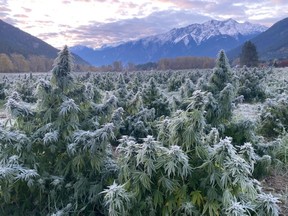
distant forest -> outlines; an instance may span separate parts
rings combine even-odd
[[[86,65],[80,65],[78,64],[74,65],[74,71],[80,72],[80,71],[103,72],[111,72],[134,71],[140,71],[163,70],[173,70],[196,69],[207,69],[215,67],[215,59],[207,57],[197,57],[185,56],[187,57],[165,58],[161,59],[157,62],[148,62],[144,64],[139,64],[129,63],[125,65],[120,61],[115,61],[109,65],[105,65],[98,67]],[[48,58],[44,56],[31,55],[26,58],[21,54],[14,54],[8,55],[4,53],[0,53],[0,73],[11,72],[47,72],[51,70],[53,66],[53,59]],[[282,60],[275,60],[271,62],[260,63],[260,66],[265,65],[271,65],[281,67],[288,67],[288,60]],[[233,66],[240,64],[238,57],[232,64]]]
[[[105,72],[112,71],[116,72],[125,71],[153,70],[165,70],[169,69],[176,70],[188,69],[192,69],[199,68],[197,69],[213,68],[215,65],[215,59],[206,57],[178,57],[176,58],[165,58],[161,59],[157,62],[150,62],[143,64],[137,64],[129,63],[125,65],[120,61],[116,61],[109,65],[104,65],[100,67],[89,66],[85,65],[75,65],[75,71],[101,71]],[[0,52],[0,72],[46,72],[51,70],[53,65],[53,60],[44,56],[40,56],[32,55],[27,58],[20,54],[14,54],[8,55]]]
[[[14,53],[15,54],[8,55],[4,53],[0,53],[0,72],[47,72],[51,70],[53,66],[53,59],[47,58],[49,57],[34,55],[29,55],[28,57],[24,57],[22,54],[18,54]],[[83,65],[79,65],[78,64],[74,65],[74,71],[91,71],[96,70],[91,66]]]

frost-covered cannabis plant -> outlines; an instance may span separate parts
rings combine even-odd
[[[220,139],[218,130],[213,128],[207,135],[205,117],[205,106],[207,99],[204,92],[197,90],[193,93],[190,103],[185,111],[181,110],[174,113],[171,118],[164,118],[157,141],[151,135],[144,138],[141,144],[132,137],[123,136],[117,149],[119,167],[120,167],[118,179],[101,193],[105,194],[104,202],[107,207],[107,215],[180,215],[207,215],[211,216],[218,215],[279,215],[278,199],[269,194],[264,193],[259,182],[251,176],[258,158],[251,143],[244,143],[239,147],[234,147],[231,138]]]
[[[214,69],[213,68],[213,72],[210,77],[208,84],[209,91],[210,91],[215,95],[217,96],[225,87],[228,83],[232,83],[233,74],[230,67],[228,59],[223,49],[218,54],[218,56],[216,61],[216,65]]]
[[[266,71],[257,69],[256,68],[252,69],[246,68],[248,67],[244,67],[238,72],[239,76],[239,85],[238,94],[244,96],[244,101],[247,102],[256,102],[260,101],[263,102],[266,97],[267,93],[266,92],[263,84],[263,80],[265,77]]]
[[[23,83],[5,79],[4,91],[6,99],[6,110],[8,121],[0,127],[0,215],[106,215],[112,216],[149,215],[154,216],[211,215],[279,215],[278,200],[271,195],[264,193],[259,182],[252,177],[270,167],[276,159],[284,164],[287,160],[285,152],[287,144],[284,138],[279,141],[283,143],[271,157],[269,150],[258,143],[258,137],[254,133],[254,124],[238,119],[234,122],[233,109],[236,93],[243,84],[233,73],[223,50],[219,54],[214,70],[168,71],[157,72],[93,73],[72,74],[73,68],[69,51],[66,46],[55,61],[51,76],[22,78]],[[277,123],[277,133],[272,136],[277,137],[286,131],[285,100],[268,101],[261,118],[263,133],[273,127],[272,121]],[[27,92],[22,86],[28,84]]]
[[[0,191],[1,215],[47,215],[51,214],[60,215],[91,215],[100,214],[103,210],[101,203],[101,192],[105,185],[109,185],[113,180],[118,168],[111,158],[111,151],[109,147],[110,140],[114,138],[115,129],[112,118],[115,106],[115,100],[112,96],[101,104],[95,104],[91,99],[93,95],[93,86],[77,82],[72,76],[72,66],[71,55],[66,45],[54,62],[51,81],[40,79],[37,85],[36,92],[37,102],[34,108],[24,103],[17,92],[11,94],[6,104],[11,120],[7,127],[0,127]]]
[[[222,50],[218,53],[218,57],[216,61],[216,65],[209,79],[208,84],[206,90],[209,91],[208,96],[208,102],[206,105],[207,119],[207,123],[214,127],[221,128],[231,120],[232,114],[233,102],[235,98],[236,94],[237,82],[237,77],[233,73],[230,67],[229,62],[224,51]]]

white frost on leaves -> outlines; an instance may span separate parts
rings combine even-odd
[[[26,181],[30,181],[29,180],[38,176],[39,176],[39,175],[36,170],[32,169],[21,169],[18,171],[20,171],[16,177],[16,179],[21,179]]]
[[[113,123],[108,123],[104,125],[103,126],[103,127],[98,129],[94,131],[90,131],[78,130],[73,133],[72,140],[73,142],[68,145],[67,148],[68,153],[72,155],[76,154],[79,151],[86,151],[88,150],[93,154],[97,153],[99,150],[103,150],[105,144],[108,144],[110,139],[115,139],[114,132],[114,127]]]
[[[16,180],[23,180],[27,182],[28,186],[31,186],[33,183],[33,179],[39,176],[39,175],[35,169],[30,169],[22,166],[19,162],[19,156],[15,155],[12,155],[12,156],[5,160],[6,159],[2,159],[0,162],[0,180],[3,179],[15,181]]]
[[[184,153],[180,146],[174,145],[172,145],[166,152],[166,159],[167,163],[164,165],[165,173],[166,171],[169,177],[172,173],[172,176],[177,175],[184,177],[188,176],[191,170],[191,168],[189,164],[189,160],[188,156]]]
[[[66,100],[61,104],[60,109],[60,113],[59,111],[60,116],[64,116],[67,115],[68,112],[76,112],[76,113],[80,111],[80,110],[77,104],[76,105],[73,99],[69,99],[67,100]]]
[[[45,145],[50,143],[54,143],[58,141],[58,137],[59,135],[58,131],[54,131],[52,132],[46,133],[43,139]]]
[[[246,119],[255,122],[259,117],[261,113],[262,106],[261,103],[247,104],[249,103],[244,103],[242,104],[238,104],[236,108],[236,109],[233,110],[233,115],[234,113],[235,118],[244,119]]]
[[[70,215],[69,212],[71,211],[72,205],[73,204],[69,203],[64,208],[56,211],[55,213],[51,214],[51,216],[63,216]]]

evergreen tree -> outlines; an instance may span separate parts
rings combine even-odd
[[[242,48],[242,51],[240,57],[240,62],[241,66],[247,65],[245,66],[249,67],[257,67],[259,62],[258,61],[258,55],[256,47],[251,41],[246,41],[248,42],[245,42]]]

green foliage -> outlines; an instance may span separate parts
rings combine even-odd
[[[2,81],[0,83],[0,100],[4,100],[6,96],[5,90],[9,89],[9,82],[8,78],[4,76],[2,79]]]
[[[217,127],[218,129],[222,128],[221,131],[223,130],[225,125],[229,124],[229,121],[230,123],[232,117],[235,98],[235,89],[229,82],[224,89],[220,92],[219,96],[215,98],[211,92],[208,93],[205,105],[205,116],[207,123],[214,127]]]
[[[216,65],[214,69],[213,68],[213,72],[209,79],[208,86],[209,91],[211,91],[214,95],[218,95],[225,87],[228,83],[232,83],[232,77],[233,75],[230,67],[229,62],[223,49],[218,54],[217,60],[216,61]]]
[[[223,122],[228,121],[231,119],[232,115],[232,103],[235,97],[235,90],[233,86],[229,83],[225,86],[225,87],[220,93],[218,100],[218,121],[219,123]]]
[[[180,79],[178,78],[180,77],[176,77],[172,76],[173,77],[170,77],[168,84],[168,91],[177,91],[181,85],[182,83]]]
[[[129,207],[131,200],[131,195],[128,193],[126,191],[124,187],[126,185],[118,185],[114,182],[112,185],[108,186],[108,189],[106,189],[102,192],[100,192],[105,194],[104,201],[105,201],[105,205],[109,206],[108,207],[108,215],[111,216],[116,216],[127,215],[129,211]]]
[[[276,137],[283,133],[283,132],[287,130],[288,120],[288,108],[287,95],[283,94],[274,99],[269,99],[265,102],[264,107],[261,113],[260,117],[259,126],[259,133],[265,137],[270,138]]]
[[[69,51],[67,46],[64,46],[63,50],[59,52],[58,57],[55,59],[52,71],[52,75],[51,82],[53,85],[58,87],[61,91],[66,92],[71,86],[73,82],[73,77],[72,79],[71,72],[73,67],[72,62],[72,57]]]
[[[24,78],[19,79],[15,82],[14,86],[15,84],[14,90],[18,92],[21,98],[24,102],[30,103],[34,103],[38,100],[37,99],[35,96],[34,92],[36,80],[36,78],[32,76],[33,75],[27,76],[25,74]]]
[[[118,106],[123,107],[124,109],[126,108],[126,104],[129,96],[126,85],[123,75],[124,74],[120,74],[118,84],[117,82],[116,90],[117,88],[116,95],[115,95],[118,99]]]
[[[221,128],[231,120],[233,108],[233,103],[235,99],[236,85],[237,78],[233,75],[227,58],[225,53],[222,49],[218,55],[216,62],[216,66],[213,70],[213,72],[210,77],[208,83],[207,87],[203,87],[210,91],[207,95],[208,100],[207,101],[205,109],[206,109],[206,116],[207,123],[214,127]]]
[[[158,135],[161,137],[166,137],[165,133],[170,134],[170,138],[168,144],[176,144],[180,146],[185,150],[188,150],[202,143],[202,140],[206,123],[205,120],[204,115],[205,97],[203,92],[198,90],[193,93],[193,95],[191,99],[191,103],[187,107],[186,111],[178,111],[174,114],[169,122],[167,127],[169,132],[164,131]],[[166,141],[165,139],[161,141]]]
[[[187,97],[191,97],[195,89],[193,88],[195,88],[193,83],[190,79],[186,79],[184,85],[184,90]]]
[[[247,102],[256,102],[260,101],[263,102],[266,97],[266,92],[264,87],[262,83],[265,73],[264,71],[260,71],[255,68],[253,70],[249,69],[245,66],[239,73],[239,85],[238,94],[244,96],[244,101]]]
[[[233,143],[237,144],[235,145],[240,145],[247,142],[254,142],[255,140],[255,136],[256,124],[249,120],[245,120],[239,119],[241,120],[233,120],[231,121],[226,125],[224,135],[233,138]]]
[[[239,79],[233,75],[224,52],[219,56],[218,63],[214,70],[150,72],[77,74],[72,78],[70,66],[59,58],[70,59],[67,52],[60,53],[51,78],[49,76],[33,77],[34,83],[20,77],[7,81],[5,92],[8,96],[6,103],[7,123],[0,126],[0,215],[152,215],[197,215],[279,215],[277,198],[264,193],[259,182],[254,177],[261,178],[270,173],[275,164],[285,168],[287,143],[285,118],[286,96],[269,100],[262,111],[272,113],[271,124],[262,124],[266,127],[274,128],[275,119],[280,119],[278,134],[270,138],[271,142],[257,134],[259,127],[254,122],[234,117],[232,111],[236,102],[236,92],[245,85],[243,81],[246,74],[241,77],[242,70],[238,73]],[[17,88],[19,80],[23,80],[29,90],[25,93],[24,88]],[[27,97],[32,91],[36,104],[23,98]],[[261,71],[256,71],[257,77],[263,82]],[[63,68],[68,69],[65,73],[59,74]],[[253,78],[253,85],[248,85],[250,89],[257,81]]]
[[[240,55],[240,62],[241,66],[247,65],[245,66],[249,67],[257,67],[258,65],[258,55],[256,46],[250,41],[246,41],[248,42],[245,42],[242,48],[242,51]]]
[[[182,193],[186,191],[185,179],[191,174],[191,170],[188,157],[179,146],[172,146],[168,148],[162,146],[149,135],[141,144],[136,143],[133,138],[123,137],[120,144],[117,148],[119,156],[119,165],[120,169],[119,174],[119,182],[125,187],[129,194],[133,194],[133,202],[130,203],[133,207],[128,215],[142,215],[146,214],[151,215],[170,215],[182,206],[181,211],[189,211],[189,209],[183,209],[182,200],[188,201],[187,194]],[[123,196],[120,202],[125,202],[125,198]],[[166,205],[166,209],[162,207]],[[107,191],[105,196],[108,195]]]
[[[164,94],[160,92],[156,85],[157,84],[155,79],[152,77],[149,81],[148,85],[143,90],[142,96],[144,105],[146,105],[149,109],[154,108],[156,117],[159,117],[163,115],[165,116],[169,116],[170,115],[169,102]]]
[[[282,162],[284,166],[283,165],[284,169],[288,164],[288,136],[286,133],[281,140],[280,145],[276,148],[274,152],[275,154],[275,158]]]
[[[227,138],[216,143],[209,145],[202,144],[202,148],[207,153],[200,155],[194,150],[197,146],[193,146],[186,154],[179,146],[172,145],[169,147],[165,147],[151,137],[145,138],[143,144],[136,143],[133,138],[123,137],[120,144],[117,149],[120,170],[119,173],[119,181],[121,188],[125,188],[124,195],[117,197],[118,209],[123,209],[127,210],[126,215],[142,215],[146,214],[153,215],[221,215],[249,215],[253,213],[265,215],[276,214],[277,216],[278,208],[277,204],[278,199],[264,193],[259,186],[259,182],[251,177],[258,156],[255,154],[254,149],[250,143],[245,143],[242,147],[236,148],[231,144],[231,139]],[[108,196],[110,188],[104,192]],[[127,202],[128,198],[130,201],[128,208]],[[115,208],[112,203],[109,208]],[[209,139],[217,141],[217,138]],[[265,204],[262,202],[265,198]]]
[[[117,122],[117,114],[113,115],[115,100],[112,96],[101,104],[96,104],[92,101],[93,95],[93,89],[75,81],[71,75],[71,57],[66,45],[55,61],[51,81],[40,79],[37,85],[36,91],[37,103],[35,108],[23,102],[18,92],[12,92],[7,101],[6,108],[11,117],[10,127],[1,128],[0,136],[2,136],[0,145],[1,149],[0,159],[1,163],[1,168],[4,173],[0,179],[1,191],[0,195],[1,205],[1,214],[9,215],[17,205],[22,214],[27,215],[46,215],[55,212],[56,216],[61,213],[77,215],[99,214],[103,211],[101,191],[115,179],[118,169],[112,158],[112,153],[109,143],[115,138],[114,134],[117,130],[112,122]],[[99,112],[106,117],[97,116]]]
[[[153,122],[155,118],[155,111],[152,107],[152,109],[142,108],[143,109],[139,109],[139,110],[136,114],[128,116],[124,121],[124,126],[120,128],[121,134],[124,135],[131,135],[139,141],[143,138],[144,138],[148,135],[152,135],[153,133]]]
[[[259,214],[262,215],[268,215],[275,216],[279,215],[279,208],[277,205],[278,202],[279,204],[279,200],[276,198],[271,194],[259,194],[257,198],[258,204],[259,205],[255,208],[258,209],[260,209]]]

